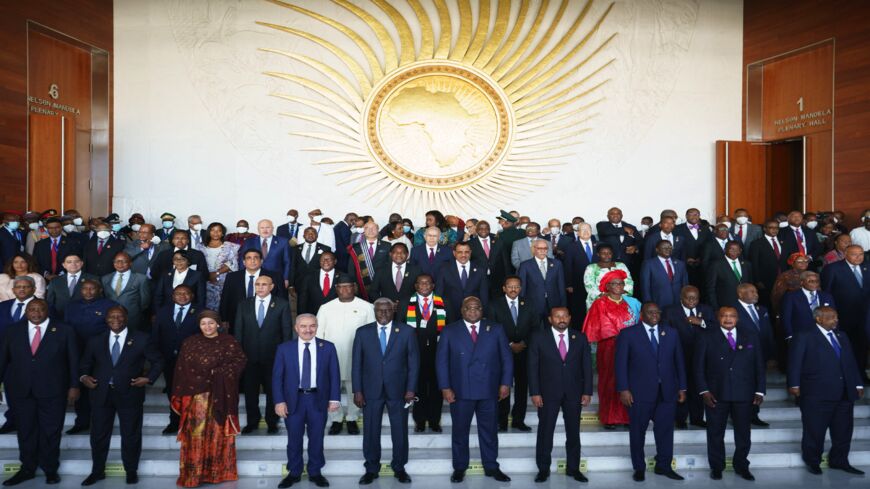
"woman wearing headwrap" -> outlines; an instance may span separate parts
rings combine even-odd
[[[625,293],[625,283],[628,275],[625,271],[617,269],[609,272],[601,278],[599,290],[602,294],[592,304],[586,316],[582,329],[589,341],[597,343],[596,361],[598,374],[599,420],[607,429],[614,429],[615,425],[627,425],[629,421],[628,412],[621,403],[615,387],[615,373],[614,366],[616,343],[616,338],[621,330],[638,323],[641,303]]]
[[[778,276],[774,284],[771,294],[771,305],[773,310],[778,314],[780,309],[780,305],[783,295],[787,292],[800,289],[800,274],[808,269],[810,262],[809,256],[799,252],[795,252],[789,256],[787,263],[791,268]]]

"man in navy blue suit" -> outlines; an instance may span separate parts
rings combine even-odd
[[[290,242],[292,247],[297,243],[300,233],[304,229],[305,225],[298,223],[299,212],[295,209],[291,209],[286,212],[287,219],[286,217],[287,222],[278,226],[275,231],[275,235],[286,239]]]
[[[436,226],[429,226],[424,232],[424,244],[413,246],[411,250],[410,261],[414,263],[421,269],[421,273],[428,274],[436,281],[441,268],[443,264],[450,261],[452,257],[452,250],[447,246],[440,246],[439,241],[441,232]]]
[[[532,304],[536,312],[536,316],[542,320],[548,315],[548,311],[555,307],[567,307],[566,288],[561,261],[547,257],[549,250],[548,241],[542,239],[534,240],[532,247],[534,254],[532,258],[521,263],[517,272],[522,284],[522,291],[521,296]]]
[[[800,274],[801,288],[793,291],[788,291],[783,295],[780,306],[781,321],[785,331],[785,337],[787,341],[796,334],[812,329],[815,324],[813,312],[816,308],[824,306],[836,308],[833,296],[827,292],[820,290],[820,279],[817,273],[810,271],[805,271]]]
[[[848,459],[853,431],[854,419],[854,402],[864,396],[864,388],[848,336],[837,329],[838,315],[833,308],[822,306],[813,311],[817,327],[798,334],[789,342],[788,391],[797,398],[800,409],[803,428],[801,447],[802,457],[810,474],[822,474],[820,466],[826,433],[830,430],[831,446],[828,458],[830,468],[862,476],[864,472],[851,466]]]
[[[829,264],[823,268],[821,276],[821,288],[832,295],[836,302],[839,318],[838,329],[848,335],[853,346],[853,350],[863,381],[867,381],[864,371],[867,363],[867,337],[862,333],[863,326],[862,322],[870,297],[870,268],[864,260],[864,252],[860,246],[852,245],[845,250],[845,259],[840,261]]]
[[[0,226],[0,267],[5,267],[7,262],[11,261],[15,254],[24,250],[24,240],[19,228],[19,216],[11,213],[4,213],[2,217],[2,226]]]
[[[758,305],[759,295],[756,287],[750,283],[742,283],[737,288],[738,302],[733,306],[737,311],[739,329],[751,329],[759,336],[759,340],[762,350],[762,355],[765,365],[774,356],[775,342],[773,331],[772,321],[768,311],[764,306]],[[752,419],[752,425],[762,427],[766,427],[770,425],[759,417],[760,405],[754,405],[755,414]]]
[[[674,232],[675,227],[675,221],[673,217],[668,216],[662,218],[659,224],[659,229],[654,233],[648,233],[644,238],[644,261],[654,258],[657,254],[657,247],[659,242],[663,240],[669,242],[672,246],[672,256],[677,259],[683,260],[685,255],[684,240],[683,236]]]
[[[641,321],[636,325],[622,330],[618,336],[615,356],[616,386],[621,402],[629,409],[631,455],[635,481],[644,481],[646,465],[644,451],[645,437],[649,422],[653,420],[656,448],[656,462],[654,472],[674,480],[684,479],[671,468],[673,453],[673,435],[676,404],[686,402],[686,373],[681,345],[677,331],[669,326],[660,323],[660,310],[655,303],[645,303],[641,311]]]
[[[71,253],[80,254],[79,243],[77,240],[62,235],[62,226],[60,220],[56,218],[51,218],[46,221],[45,228],[48,233],[48,237],[35,242],[33,254],[38,266],[39,270],[48,281],[50,281],[63,272],[63,262],[67,255]]]
[[[444,263],[438,273],[435,284],[435,293],[443,298],[447,315],[446,319],[448,323],[457,321],[461,318],[460,309],[465,299],[472,296],[480,299],[485,308],[489,297],[489,287],[486,272],[487,268],[485,264],[470,261],[472,247],[466,242],[455,244],[453,251],[454,259]]]
[[[787,218],[788,226],[780,229],[779,236],[783,245],[782,254],[787,257],[796,252],[806,254],[812,260],[818,257],[821,253],[822,249],[815,232],[803,224],[803,212],[795,210],[789,213]]]
[[[729,416],[733,422],[735,450],[733,457],[733,465],[736,473],[746,480],[756,480],[749,470],[748,456],[751,444],[751,419],[753,415],[753,407],[762,404],[766,389],[766,370],[757,333],[751,328],[738,328],[737,309],[725,306],[717,312],[718,328],[713,328],[699,335],[696,342],[693,370],[698,391],[690,394],[701,396],[706,407],[708,458],[712,479],[719,480],[725,467],[725,433]]]
[[[36,289],[35,282],[32,277],[26,276],[18,276],[13,280],[12,291],[14,298],[6,301],[0,302],[0,338],[4,338],[9,327],[25,318],[25,309],[28,303],[33,300]],[[8,402],[11,399],[7,399],[7,408],[4,414],[6,421],[0,429],[0,434],[7,434],[15,431],[14,406]]]
[[[365,473],[358,483],[365,485],[372,483],[379,475],[381,451],[380,437],[383,412],[386,406],[390,423],[392,446],[392,456],[391,467],[397,480],[401,483],[410,483],[411,479],[405,470],[409,452],[408,431],[408,407],[415,399],[420,363],[418,345],[414,328],[406,324],[393,321],[395,306],[389,298],[379,298],[374,303],[376,322],[362,326],[356,330],[353,344],[352,365],[353,402],[364,412],[363,449],[365,460]]]
[[[469,431],[472,417],[476,415],[479,444],[485,475],[503,483],[511,479],[501,471],[497,462],[498,452],[497,424],[498,420],[498,401],[510,397],[510,387],[513,377],[513,362],[506,335],[501,325],[482,319],[484,307],[478,297],[468,297],[463,301],[461,311],[462,319],[446,326],[441,333],[436,354],[436,367],[439,387],[445,400],[450,406],[452,425],[452,451],[453,471],[451,482],[458,483],[463,481],[469,462]]]
[[[327,412],[336,412],[340,407],[340,374],[338,360],[334,343],[316,338],[317,320],[313,314],[301,314],[296,317],[295,329],[297,338],[278,345],[272,377],[272,387],[276,414],[284,419],[288,435],[287,453],[288,459],[287,467],[288,475],[279,483],[278,488],[287,488],[300,481],[303,468],[303,435],[308,435],[308,472],[310,481],[320,488],[329,486],[327,479],[320,474],[325,462],[323,447]]]
[[[654,302],[663,309],[679,302],[680,295],[682,288],[688,285],[688,275],[685,263],[680,260],[672,258],[673,246],[668,240],[660,240],[655,247],[655,256],[644,261],[641,267],[640,289],[644,302]]]
[[[583,281],[585,271],[587,266],[598,261],[597,248],[597,241],[592,234],[592,226],[587,223],[579,223],[577,226],[576,237],[571,234],[563,236],[559,243],[558,248],[563,251],[563,267],[568,298],[569,310],[573,312],[571,326],[576,329],[580,328],[585,317],[587,293]]]
[[[239,269],[244,266],[243,256],[245,251],[249,249],[257,249],[261,251],[263,258],[262,267],[280,273],[284,279],[284,288],[289,287],[291,275],[291,257],[288,239],[273,235],[273,223],[269,220],[265,219],[258,222],[258,236],[249,238],[244,243],[239,252]]]

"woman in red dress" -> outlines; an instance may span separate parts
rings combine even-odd
[[[627,275],[623,270],[616,269],[603,276],[598,289],[605,294],[593,302],[584,321],[583,330],[589,341],[597,343],[596,359],[598,375],[599,421],[608,429],[614,429],[616,425],[627,425],[629,421],[628,412],[621,403],[615,385],[615,375],[614,364],[616,344],[616,337],[623,328],[636,324],[639,318],[640,302],[623,293]]]

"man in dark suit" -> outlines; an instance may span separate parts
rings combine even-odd
[[[161,228],[157,231],[157,235],[162,241],[169,242],[171,241],[174,233],[177,229],[175,227],[175,221],[176,217],[173,213],[165,212],[160,216],[161,224]]]
[[[195,214],[189,216],[187,220],[188,227],[187,231],[189,240],[194,249],[199,249],[207,245],[210,239],[208,231],[204,228],[201,216]]]
[[[290,285],[291,291],[295,291],[297,300],[309,274],[319,271],[320,256],[325,252],[330,251],[327,246],[317,242],[317,231],[312,227],[306,227],[302,233],[303,238],[300,243],[291,248],[291,265],[293,272],[293,279]]]
[[[277,346],[292,338],[292,322],[289,304],[286,299],[273,294],[274,284],[271,277],[263,275],[255,280],[255,296],[244,300],[239,305],[234,323],[234,336],[241,346],[247,358],[247,362],[241,381],[247,416],[247,424],[242,430],[242,434],[248,434],[257,429],[261,418],[259,407],[259,395],[262,388],[266,395],[266,407],[265,416],[268,434],[278,433],[277,420],[275,413],[271,385],[271,375]]]
[[[142,447],[143,408],[145,399],[145,386],[153,384],[160,375],[162,368],[162,359],[155,345],[150,341],[148,333],[127,329],[127,313],[122,305],[110,308],[105,320],[110,330],[90,340],[82,356],[78,372],[82,384],[90,390],[91,420],[90,442],[92,454],[92,467],[90,475],[82,482],[82,486],[89,486],[105,478],[105,466],[110,446],[115,416],[118,416],[121,440],[121,455],[128,485],[138,483],[137,473]],[[148,373],[144,376],[146,360],[149,366]]]
[[[644,261],[654,258],[657,254],[657,246],[660,241],[668,241],[672,246],[672,256],[676,259],[683,260],[685,255],[684,240],[682,236],[674,232],[676,226],[675,221],[672,217],[664,217],[659,224],[659,230],[654,233],[649,233],[644,239],[644,248],[643,257]]]
[[[482,319],[484,308],[478,297],[467,297],[462,304],[460,320],[447,325],[442,332],[437,346],[437,376],[444,400],[449,404],[452,421],[452,449],[453,471],[451,482],[458,483],[463,481],[469,462],[469,433],[472,416],[476,416],[481,458],[485,475],[503,483],[511,479],[501,471],[498,464],[497,417],[497,402],[510,396],[510,385],[513,379],[513,364],[506,336],[501,325]]]
[[[575,312],[571,316],[571,327],[579,330],[585,317],[587,293],[583,280],[586,268],[589,264],[598,262],[597,247],[597,241],[592,234],[592,227],[587,223],[579,223],[577,231],[573,234],[563,236],[558,247],[562,252],[562,258],[569,310]]]
[[[864,388],[859,369],[855,362],[848,336],[837,329],[838,314],[833,308],[822,306],[813,311],[817,327],[796,335],[789,343],[788,387],[790,393],[796,397],[800,408],[803,431],[801,445],[802,457],[810,474],[822,474],[820,467],[826,432],[830,430],[831,446],[828,456],[829,467],[859,475],[865,473],[850,465],[848,458],[854,426],[854,402],[864,397]]]
[[[118,253],[113,262],[115,272],[102,277],[102,285],[105,297],[125,307],[128,315],[128,325],[131,329],[140,330],[146,325],[145,311],[151,306],[151,287],[147,279],[144,275],[131,272],[131,258],[123,251]]]
[[[385,297],[393,301],[394,306],[407,300],[414,292],[414,283],[421,272],[418,266],[408,261],[409,251],[405,243],[394,243],[390,250],[390,264],[383,266],[372,282],[372,292],[370,299]]]
[[[446,246],[442,246],[438,243],[441,232],[436,226],[430,226],[424,232],[425,243],[412,247],[410,261],[414,263],[420,268],[421,272],[432,276],[437,281],[439,273],[443,264],[451,261],[452,257],[452,250]]]
[[[521,296],[532,305],[539,320],[543,320],[553,307],[567,307],[567,301],[564,274],[561,261],[546,256],[550,250],[548,241],[540,239],[533,242],[534,257],[523,262],[518,269],[517,274],[522,284],[522,291]]]
[[[363,412],[364,427],[363,434],[363,451],[365,459],[365,473],[358,483],[366,485],[377,479],[380,469],[381,445],[380,441],[383,412],[387,408],[390,425],[392,445],[391,467],[397,480],[401,483],[410,483],[411,479],[405,470],[408,457],[408,406],[415,400],[420,363],[417,339],[413,328],[406,324],[393,321],[396,305],[388,298],[378,298],[374,304],[376,322],[359,327],[356,331],[353,344],[352,368],[353,401]]]
[[[478,297],[485,308],[488,301],[489,288],[485,265],[470,261],[471,249],[468,243],[456,243],[453,250],[454,259],[447,262],[442,265],[435,283],[435,293],[443,298],[447,312],[447,323],[458,321],[461,317],[460,308],[467,297]]]
[[[33,299],[27,304],[25,312],[26,320],[19,321],[7,330],[5,339],[0,346],[0,379],[3,379],[6,395],[14,400],[17,437],[21,467],[17,473],[2,483],[8,487],[34,478],[37,465],[45,472],[47,485],[61,482],[58,473],[61,437],[66,405],[75,402],[79,395],[77,374],[79,357],[74,331],[66,325],[49,319],[48,303],[40,299]]]
[[[752,328],[738,328],[737,310],[727,306],[719,309],[717,315],[718,327],[697,336],[693,367],[694,377],[698,391],[690,394],[701,396],[706,407],[708,459],[713,480],[720,480],[725,466],[725,433],[729,416],[733,424],[735,449],[733,460],[734,471],[744,479],[751,481],[755,479],[749,470],[748,456],[751,443],[751,432],[750,421],[753,416],[754,407],[760,406],[766,392],[766,369],[759,342],[759,337]]]
[[[346,214],[344,220],[340,221],[333,226],[333,230],[335,241],[335,250],[331,250],[337,254],[338,266],[341,271],[347,269],[348,259],[347,247],[350,243],[351,239],[351,223],[358,217],[356,213],[351,212]]]
[[[509,398],[499,401],[499,432],[507,431],[509,413],[512,419],[512,427],[522,432],[528,432],[532,430],[524,423],[527,407],[528,378],[527,359],[527,351],[531,334],[540,328],[541,322],[531,304],[520,298],[522,290],[522,282],[518,276],[509,276],[505,281],[502,288],[503,294],[492,299],[485,315],[489,320],[502,325],[508,338],[508,343],[513,355],[514,391],[513,410]]]
[[[36,290],[34,278],[27,276],[19,276],[13,279],[12,288],[13,298],[0,303],[0,339],[4,338],[8,329],[13,325],[25,319],[25,312],[27,304],[35,298],[34,294]],[[0,429],[0,434],[7,434],[15,431],[15,425],[14,406],[8,402],[11,399],[7,399],[7,408],[4,414],[6,421]]]
[[[662,321],[676,329],[679,335],[684,358],[684,365],[689,366],[693,365],[694,347],[698,335],[704,334],[707,330],[708,325],[715,326],[715,313],[711,307],[700,302],[700,292],[696,286],[688,285],[681,290],[679,303],[669,306],[662,311]],[[680,429],[687,429],[688,425],[686,421],[687,417],[692,425],[705,428],[704,409],[700,396],[689,395],[686,402],[676,405],[676,427]],[[698,392],[691,368],[687,368],[687,392],[691,393]]]
[[[18,215],[6,212],[2,216],[2,226],[0,226],[0,267],[5,267],[8,262],[11,261],[15,254],[24,250],[24,238],[19,228],[20,224]]]
[[[303,468],[303,436],[308,435],[308,479],[318,487],[329,487],[327,479],[320,474],[325,462],[323,447],[327,412],[336,412],[340,407],[340,376],[338,360],[334,343],[321,339],[316,339],[317,321],[315,315],[304,313],[297,316],[294,328],[297,338],[278,345],[272,376],[272,390],[275,402],[275,413],[284,420],[288,435],[287,453],[288,459],[287,467],[288,475],[279,483],[278,488],[287,488],[300,481]]]
[[[758,336],[763,360],[765,364],[773,357],[776,348],[771,317],[767,309],[762,306],[758,305],[758,291],[752,283],[744,283],[737,287],[738,302],[733,307],[737,310],[739,328],[752,331]],[[751,421],[754,426],[767,427],[768,423],[760,419],[759,414],[760,408],[757,404],[754,408],[754,415]]]
[[[46,221],[45,228],[48,233],[48,237],[35,242],[33,254],[39,271],[49,282],[63,271],[62,265],[66,256],[71,253],[80,254],[79,245],[78,241],[68,238],[62,234],[62,226],[60,220],[56,218],[51,218]]]
[[[811,261],[820,256],[822,249],[815,232],[803,224],[803,213],[799,211],[795,210],[789,213],[787,219],[788,223],[787,227],[781,228],[779,236],[783,245],[783,255],[787,257],[794,253],[799,252],[810,257]]]
[[[740,208],[735,210],[733,215],[735,219],[735,223],[731,227],[730,232],[743,246],[744,252],[744,256],[748,258],[748,251],[752,243],[763,236],[763,232],[761,226],[752,223],[750,215],[746,209]]]
[[[304,225],[298,222],[299,212],[295,209],[289,209],[286,214],[286,223],[280,225],[276,228],[275,233],[276,236],[284,238],[290,242],[291,247],[297,244],[300,233],[303,229]]]
[[[186,251],[190,264],[191,269],[208,273],[208,266],[204,254],[200,251],[190,246],[190,234],[185,230],[175,230],[172,235],[171,242],[171,246],[167,247],[156,255],[151,262],[150,277],[156,280],[160,277],[171,271],[173,267],[173,256],[176,251]]]
[[[336,298],[335,284],[336,280],[340,274],[335,269],[337,260],[335,254],[331,252],[325,252],[320,255],[320,266],[317,271],[308,275],[305,283],[300,293],[298,301],[298,313],[305,313],[314,314],[316,315],[322,305]]]
[[[273,235],[273,225],[270,220],[264,219],[258,222],[258,236],[247,239],[239,252],[243,256],[244,252],[250,249],[255,249],[260,250],[263,257],[263,267],[270,270],[280,273],[284,280],[284,288],[289,287],[289,283],[292,276],[292,270],[289,243],[287,239]],[[240,269],[243,265],[243,257],[240,261]]]
[[[705,281],[706,279],[707,271],[719,261],[724,259],[725,255],[725,248],[729,241],[733,241],[728,225],[723,223],[716,225],[713,229],[713,235],[711,239],[707,241],[702,250],[702,266],[705,273]]]
[[[737,285],[744,283],[753,283],[753,277],[751,263],[741,258],[742,252],[740,243],[731,240],[726,246],[724,259],[715,260],[706,271],[706,288],[709,304],[715,310],[722,306],[736,307],[737,303]]]
[[[172,259],[173,269],[156,278],[153,295],[155,308],[159,308],[170,302],[174,288],[178,285],[188,285],[194,292],[194,303],[201,308],[205,308],[206,298],[206,283],[208,279],[208,272],[192,269],[188,251],[178,250],[173,253]]]
[[[759,301],[766,307],[771,308],[771,294],[778,275],[786,266],[786,256],[782,254],[783,244],[778,236],[780,227],[777,222],[772,220],[765,222],[763,235],[750,244],[747,257],[753,268],[753,277],[760,296]]]
[[[613,247],[615,260],[624,262],[631,269],[637,268],[642,255],[642,238],[634,225],[622,221],[623,214],[619,208],[614,207],[608,210],[607,217],[607,221],[601,221],[596,224],[597,235],[600,242],[609,244]]]
[[[189,337],[200,332],[196,315],[200,312],[199,307],[192,305],[193,291],[189,286],[180,285],[173,290],[172,302],[157,310],[150,340],[154,343],[161,355],[163,363],[163,374],[166,385],[165,392],[171,400],[174,371],[177,358],[183,342]],[[177,433],[180,419],[179,415],[169,408],[170,423],[163,430],[163,435],[173,435]]]
[[[255,295],[255,289],[254,284],[257,278],[264,275],[272,278],[274,286],[273,292],[275,296],[287,297],[286,291],[283,286],[283,278],[280,273],[262,268],[262,252],[257,249],[251,249],[244,252],[242,257],[244,268],[227,274],[221,294],[219,313],[226,326],[232,331],[238,307],[242,301]]]
[[[819,307],[831,307],[836,309],[834,298],[830,293],[820,290],[820,279],[817,273],[810,271],[805,271],[800,274],[801,288],[793,291],[789,291],[784,294],[779,308],[781,321],[787,341],[800,332],[811,330],[816,323],[812,312]]]
[[[539,470],[534,482],[544,482],[549,478],[554,434],[560,408],[565,422],[566,450],[567,456],[566,475],[580,482],[587,482],[587,478],[579,471],[581,450],[580,437],[580,421],[581,409],[588,406],[592,397],[593,379],[590,346],[583,332],[569,331],[570,315],[567,307],[553,308],[548,318],[549,327],[533,332],[528,352],[528,367],[529,389],[533,405],[537,408],[539,421],[536,445],[536,463]]]
[[[99,223],[96,227],[96,232],[93,238],[89,239],[84,246],[83,251],[84,271],[89,274],[101,277],[112,273],[114,270],[113,262],[116,255],[124,250],[124,243],[122,240],[112,237],[109,225],[104,223]]]
[[[81,298],[81,280],[86,279],[97,279],[97,277],[82,272],[83,264],[78,252],[71,252],[64,258],[63,265],[64,272],[60,276],[49,282],[46,288],[46,299],[49,304],[51,314],[58,319],[63,318],[68,303]]]
[[[155,227],[150,224],[142,224],[137,233],[138,239],[129,242],[124,250],[131,256],[132,261],[132,265],[131,269],[136,273],[141,273],[151,278],[150,274],[151,266],[162,251],[168,250],[171,246],[170,241],[161,241],[155,235]]]
[[[356,281],[359,296],[367,300],[371,300],[371,291],[373,282],[377,277],[378,272],[390,263],[390,243],[378,237],[379,227],[374,221],[370,221],[364,225],[364,237],[361,242],[352,244],[347,272]]]
[[[684,258],[687,268],[689,283],[696,287],[703,287],[704,282],[703,271],[703,250],[707,243],[713,238],[709,226],[704,223],[701,219],[699,210],[695,208],[691,208],[686,211],[686,222],[681,224],[677,225],[674,231],[675,235],[681,236],[684,244]]]
[[[837,310],[839,318],[838,329],[848,335],[852,345],[859,371],[862,376],[862,380],[866,381],[864,369],[867,364],[867,337],[862,333],[863,326],[862,322],[870,296],[870,268],[864,260],[864,254],[861,246],[851,245],[845,251],[845,259],[828,265],[823,268],[821,278],[821,288],[832,295],[837,305]]]
[[[688,284],[688,275],[686,266],[683,261],[672,258],[673,245],[668,240],[660,240],[657,244],[655,250],[656,256],[644,261],[641,267],[640,282],[640,289],[644,302],[654,302],[664,308],[679,303],[681,290]]]
[[[641,323],[623,330],[618,334],[615,359],[616,386],[621,402],[629,409],[631,455],[635,481],[642,481],[645,477],[646,464],[644,454],[644,443],[649,422],[653,420],[656,448],[656,462],[654,472],[674,480],[683,480],[682,476],[673,471],[671,464],[673,456],[673,435],[676,404],[685,402],[687,385],[684,358],[678,334],[672,327],[660,323],[660,310],[655,303],[645,303],[641,310]]]
[[[490,287],[490,296],[498,295],[500,291],[500,284],[504,283],[507,268],[505,262],[510,260],[505,257],[505,250],[503,241],[498,235],[491,233],[490,224],[484,220],[480,220],[475,227],[475,235],[471,237],[468,241],[472,249],[471,260],[475,262],[486,263],[488,267],[488,276]]]

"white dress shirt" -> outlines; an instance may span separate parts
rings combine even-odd
[[[463,320],[466,326],[467,331],[471,334],[471,325],[474,324],[475,328],[476,334],[480,335],[481,322],[479,321],[475,323],[471,323],[467,321]]]
[[[395,277],[396,277],[398,273],[402,278],[404,281],[404,276],[405,264],[397,264],[393,263],[393,269],[392,278],[394,283],[395,284],[398,290],[398,285],[396,282]]]
[[[69,288],[73,281],[74,277],[77,285],[79,280],[81,280],[81,271],[80,271],[73,274],[67,274],[66,278],[67,282],[67,288]]]
[[[458,274],[461,279],[462,273],[463,267],[464,267],[467,274],[470,279],[471,271],[471,262],[469,261],[464,264],[463,264],[458,261],[456,261],[456,265]]]
[[[557,350],[558,350],[560,339],[560,335],[563,335],[564,342],[566,347],[566,353],[570,347],[568,337],[568,328],[564,332],[560,332],[555,328],[551,326],[551,330],[553,335]]]
[[[385,328],[386,344],[389,344],[389,342],[392,326],[392,321],[391,321],[385,325],[376,322],[376,333],[379,339],[380,337],[381,328]]]
[[[310,343],[309,349],[311,361],[310,384],[310,388],[317,388],[317,343],[318,339],[314,337],[307,343]],[[305,341],[299,337],[298,342],[298,361],[300,376],[300,386],[302,385],[301,376],[303,369],[303,365],[305,346]]]
[[[321,269],[319,273],[319,287],[321,291],[323,286],[324,280],[324,276],[329,276],[329,282],[330,286],[334,286],[335,269],[330,270],[329,272],[326,272]]]
[[[108,344],[110,355],[116,339],[116,335],[118,336],[118,341],[120,350],[118,351],[123,352],[124,346],[125,345],[128,332],[128,329],[125,327],[122,331],[117,334],[109,330],[109,342]]]
[[[760,322],[761,316],[758,312],[755,305],[753,304],[748,304],[742,301],[743,300],[738,300],[738,302],[744,309],[750,317],[751,318],[752,318],[752,314],[750,311],[750,309],[756,310],[755,311],[756,316],[758,316]]]
[[[803,229],[799,227],[789,226],[797,241],[797,234],[799,231],[801,238],[801,244],[806,253],[807,249],[807,242],[805,233]]]
[[[182,285],[187,275],[189,268],[182,272],[174,271],[173,276],[172,286],[174,291],[176,286]]]
[[[824,328],[821,325],[817,324],[816,325],[818,329],[831,346],[833,349],[833,344],[830,337],[828,335],[829,331]],[[855,387],[860,390],[862,390],[865,388],[861,385],[859,385]],[[798,386],[790,386],[793,387],[800,387]],[[842,350],[842,345],[840,345],[840,346]],[[833,334],[836,336],[836,333]]]
[[[733,270],[736,265],[736,269],[740,272],[741,276],[742,277],[744,273],[743,273],[741,265],[739,259],[732,260],[732,259],[726,257],[726,260],[728,263],[729,268]]]
[[[673,246],[674,243],[673,233],[666,233],[662,231],[661,230],[660,235],[662,240],[666,240],[670,242]]]
[[[271,302],[271,294],[266,295],[268,296],[262,297],[255,295],[255,305],[254,310],[255,316],[258,314],[259,308],[262,300],[263,307],[267,312]]]
[[[29,344],[32,344],[34,338],[36,333],[36,326],[39,326],[41,338],[45,337],[47,326],[48,328],[49,320],[48,318],[41,323],[37,325],[33,324],[34,323],[28,321],[28,326]]]

